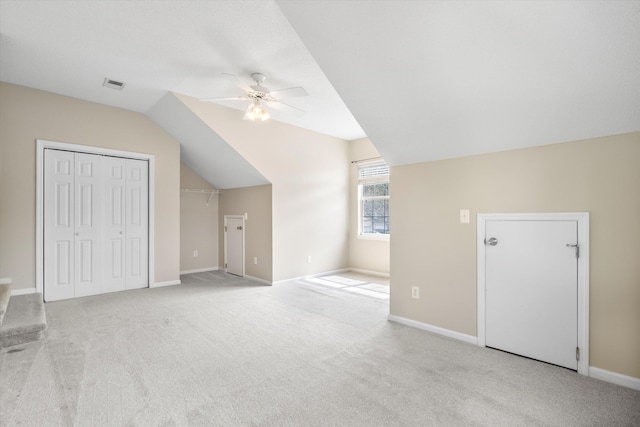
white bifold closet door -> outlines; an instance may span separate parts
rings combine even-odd
[[[49,149],[45,151],[44,174],[44,296],[46,301],[58,300],[148,286],[148,165],[146,161]]]

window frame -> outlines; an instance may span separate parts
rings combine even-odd
[[[356,174],[357,194],[357,205],[358,227],[357,238],[365,240],[377,240],[388,241],[390,237],[390,231],[388,234],[378,233],[363,233],[363,227],[364,201],[367,200],[383,199],[389,201],[389,209],[390,207],[390,171],[386,162],[378,160],[375,161],[359,163]],[[387,183],[389,188],[388,195],[384,196],[369,196],[365,197],[363,194],[364,185],[371,184],[378,184],[381,183]],[[360,178],[360,169],[379,167],[381,166],[386,167],[388,171],[386,174],[375,175],[364,178]],[[387,217],[390,218],[390,211]]]

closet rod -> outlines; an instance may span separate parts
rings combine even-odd
[[[214,194],[220,194],[221,192],[220,190],[214,189],[206,189],[186,188],[181,188],[181,192],[192,193],[196,193],[209,194],[208,201],[207,199],[206,205],[209,206],[209,204]]]

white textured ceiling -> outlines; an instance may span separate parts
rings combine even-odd
[[[14,1],[0,0],[0,80],[21,85],[144,113],[151,109],[169,90],[198,98],[204,98],[242,94],[233,81],[222,76],[222,72],[239,74],[249,82],[251,72],[260,72],[268,76],[265,86],[273,90],[301,85],[309,92],[309,97],[287,100],[290,104],[305,111],[304,115],[273,113],[274,119],[348,140],[364,137],[362,130],[273,1]],[[127,83],[123,91],[117,91],[101,86],[105,77]],[[247,103],[226,104],[244,111]]]
[[[273,114],[280,121],[350,140],[367,135],[389,163],[396,165],[588,138],[640,130],[640,1],[322,1],[16,1],[0,0],[0,80],[146,113],[171,90],[198,98],[237,94],[234,84],[219,74],[225,71],[247,76],[256,70],[268,75],[266,86],[272,89],[301,85],[307,89],[310,97],[290,99],[290,104],[308,111],[304,116]],[[127,83],[122,93],[101,87],[104,76]]]

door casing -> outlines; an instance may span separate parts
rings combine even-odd
[[[36,144],[36,292],[43,293],[44,275],[44,205],[43,201],[44,189],[44,151],[48,148],[84,153],[128,158],[148,161],[148,172],[149,180],[148,184],[149,198],[148,215],[149,219],[148,226],[148,278],[149,288],[154,287],[155,256],[154,249],[154,235],[155,225],[154,221],[155,191],[154,181],[155,173],[155,156],[151,154],[138,153],[97,147],[37,139]]]
[[[477,326],[478,346],[486,347],[486,337],[485,322],[486,314],[485,297],[486,293],[485,268],[486,263],[485,248],[485,240],[486,221],[492,220],[515,221],[534,221],[575,220],[578,224],[578,240],[580,247],[580,256],[578,260],[578,293],[577,297],[578,303],[578,346],[580,350],[580,358],[578,362],[578,373],[589,376],[589,212],[576,212],[574,213],[527,213],[505,214],[477,214]]]

